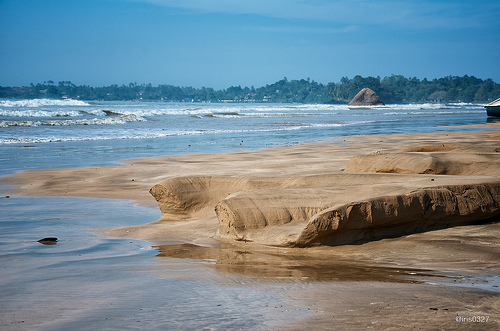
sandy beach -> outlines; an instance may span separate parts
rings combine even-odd
[[[475,131],[341,137],[327,142],[287,146],[240,153],[194,154],[127,160],[116,166],[31,170],[0,178],[2,184],[11,185],[11,196],[67,196],[130,200],[137,204],[160,207],[162,217],[147,224],[98,230],[106,235],[151,241],[157,249],[159,258],[153,272],[162,277],[198,279],[204,276],[196,268],[213,268],[216,275],[241,275],[255,279],[254,284],[289,284],[288,290],[279,293],[285,302],[307,308],[303,318],[292,324],[280,323],[279,330],[302,330],[306,328],[333,330],[368,328],[389,330],[402,328],[433,329],[497,330],[500,326],[500,138],[499,124],[489,124]],[[182,268],[175,268],[160,257],[174,258],[187,264]],[[203,267],[192,261],[204,261]]]

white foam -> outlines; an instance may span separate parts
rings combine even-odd
[[[367,110],[373,114],[380,114],[380,111],[385,111],[385,115],[408,114],[414,112],[420,114],[425,111],[440,113],[477,109],[478,105],[464,103],[456,104],[436,104],[432,103],[420,104],[403,104],[376,106],[356,106],[321,104],[203,104],[193,107],[178,103],[169,104],[159,103],[115,103],[107,109],[107,103],[96,103],[93,109],[86,107],[76,110],[73,106],[89,106],[91,105],[79,100],[67,100],[36,99],[32,100],[8,101],[0,99],[0,116],[19,117],[81,116],[88,114],[96,116],[125,115],[134,115],[142,117],[152,117],[170,115],[201,117],[208,115],[214,117],[234,118],[243,116],[252,117],[294,117],[317,116],[328,116],[342,114],[355,115],[359,109],[365,114]]]
[[[14,143],[122,139],[162,138],[167,136],[259,132],[275,132],[305,129],[324,128],[317,134],[321,137],[327,134],[328,128],[332,128],[332,135],[335,128],[358,124],[395,121],[415,116],[429,117],[442,115],[471,113],[475,114],[484,112],[482,106],[471,104],[418,104],[363,107],[359,110],[351,109],[346,105],[292,104],[198,104],[139,102],[102,102],[98,101],[83,105],[77,100],[64,101],[60,100],[38,99],[34,100],[10,101],[0,100],[0,128],[12,128],[12,130],[3,130],[0,144]],[[86,125],[102,126],[103,130],[92,130],[99,133],[91,137],[89,131],[80,127]],[[144,122],[148,120],[150,125],[125,125],[130,122]],[[188,119],[189,116],[201,118],[200,122],[196,119]],[[106,129],[105,126],[125,124]],[[81,126],[72,130],[71,126]],[[224,121],[229,118],[240,119]],[[14,127],[26,127],[18,130]],[[215,117],[213,121],[209,117]]]
[[[347,106],[343,105],[313,105],[265,104],[201,104],[200,107],[186,107],[183,105],[173,104],[171,105],[156,107],[149,109],[142,109],[138,107],[133,109],[124,108],[118,109],[115,108],[110,111],[119,114],[128,114],[132,113],[141,116],[183,115],[187,115],[201,117],[204,115],[211,115],[215,117],[232,117],[243,116],[262,117],[312,115],[317,116],[319,111],[323,111],[326,114],[332,115],[331,111],[348,110]]]
[[[46,110],[31,109],[27,110],[0,110],[0,116],[5,117],[76,117],[83,116],[81,112],[73,110],[64,110],[60,109],[56,110]]]
[[[132,114],[130,115],[125,115],[113,117],[109,117],[88,119],[57,120],[21,121],[4,121],[0,122],[0,128],[15,127],[15,126],[26,127],[49,126],[64,126],[87,125],[111,125],[124,124],[128,122],[142,122],[147,121],[143,118]]]
[[[19,100],[15,101],[9,100],[0,100],[0,107],[33,107],[31,108],[46,106],[88,106],[89,104],[85,102],[80,100],[66,99],[62,100],[54,99],[27,99],[23,100]]]
[[[127,134],[121,135],[98,136],[64,137],[58,137],[56,136],[40,138],[41,137],[25,138],[11,138],[0,140],[0,144],[34,143],[57,142],[80,141],[87,141],[110,140],[137,139],[162,138],[170,136],[191,135],[197,135],[202,134],[205,132],[197,131],[171,131],[173,132],[157,133],[148,133],[128,135]]]

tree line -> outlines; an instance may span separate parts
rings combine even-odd
[[[257,88],[251,87],[232,86],[226,89],[216,90],[212,88],[204,87],[199,88],[168,85],[159,85],[130,83],[126,85],[114,85],[98,87],[83,85],[78,86],[69,81],[61,81],[56,84],[52,81],[21,87],[0,87],[0,98],[15,98],[19,99],[42,98],[71,98],[83,100],[129,100],[187,102],[275,102],[298,103],[347,103],[363,88],[368,87],[375,91],[385,103],[456,102],[487,102],[500,97],[500,85],[491,79],[482,80],[473,76],[466,75],[462,77],[452,76],[431,80],[405,77],[401,75],[393,75],[382,78],[378,77],[364,77],[357,75],[351,79],[343,76],[339,83],[322,84],[309,79],[289,80],[286,77],[274,83]]]
[[[487,102],[496,99],[500,97],[500,84],[496,83],[491,79],[482,80],[473,76],[466,75],[462,77],[452,76],[431,80],[414,78],[407,78],[401,75],[392,75],[383,79],[371,77],[366,77],[356,76],[352,79],[342,78],[340,84],[336,84],[331,90],[332,99],[335,101],[341,101],[350,100],[361,88],[368,87],[375,91],[385,103],[408,103],[431,102]]]

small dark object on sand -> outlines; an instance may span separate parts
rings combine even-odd
[[[37,241],[40,243],[46,245],[53,245],[57,244],[58,240],[56,237],[46,237],[48,238],[44,238]]]

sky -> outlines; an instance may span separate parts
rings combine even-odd
[[[500,1],[496,0],[405,0],[254,0],[250,1],[236,0],[0,0],[0,86],[20,86],[50,81],[70,81],[77,85],[103,86],[128,83],[223,88],[240,85],[258,87],[284,79],[310,79],[320,83],[339,82],[342,77],[366,76],[383,77],[395,74],[422,79],[469,75],[500,82]]]

